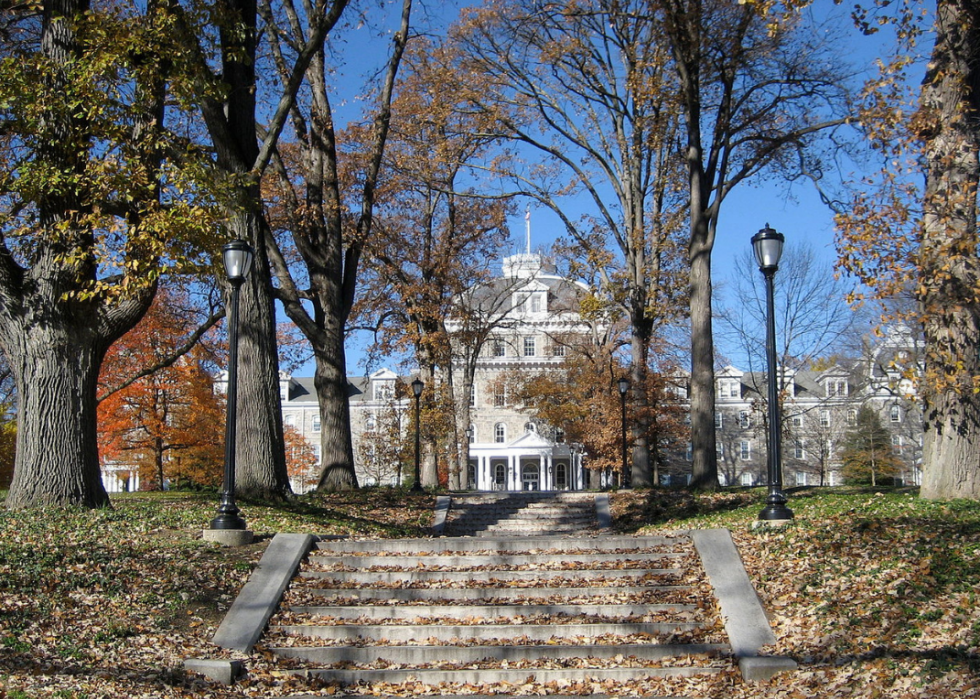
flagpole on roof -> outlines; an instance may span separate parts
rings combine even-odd
[[[530,213],[530,209],[529,204],[526,209],[525,217],[526,229],[526,254],[531,255],[531,234]]]

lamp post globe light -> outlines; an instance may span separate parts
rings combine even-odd
[[[774,278],[782,252],[785,237],[770,227],[767,223],[751,240],[758,265],[765,279],[767,312],[766,325],[768,427],[767,465],[769,490],[766,505],[759,515],[760,520],[775,522],[793,519],[793,513],[786,505],[786,498],[782,490],[781,455],[781,422],[778,398],[774,297]]]
[[[237,375],[238,353],[238,317],[240,289],[249,273],[254,256],[253,251],[249,244],[242,240],[234,240],[223,247],[223,258],[227,279],[231,287],[230,303],[228,313],[229,353],[227,394],[227,411],[225,445],[225,462],[222,493],[217,516],[211,521],[210,530],[244,530],[246,525],[235,502],[235,469],[237,422]]]
[[[631,384],[628,379],[624,377],[620,377],[617,382],[617,387],[620,395],[621,403],[621,453],[622,475],[622,486],[628,488],[631,486],[631,474],[628,466],[627,451],[626,412],[626,396]]]
[[[415,378],[411,383],[412,390],[415,401],[415,433],[414,456],[414,481],[411,492],[423,492],[423,488],[421,482],[420,459],[420,397],[424,388],[424,384],[419,378]]]

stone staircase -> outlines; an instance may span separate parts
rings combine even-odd
[[[453,495],[449,500],[444,524],[437,528],[437,533],[448,536],[472,536],[489,537],[575,535],[595,533],[598,525],[596,513],[596,494],[569,492],[530,492],[516,491],[512,492]]]
[[[291,584],[259,645],[280,659],[284,671],[307,677],[317,686],[331,685],[419,683],[453,689],[533,683],[542,693],[559,694],[582,682],[627,682],[658,677],[685,677],[731,669],[730,646],[692,539],[684,535],[656,537],[483,537],[377,541],[317,541]]]

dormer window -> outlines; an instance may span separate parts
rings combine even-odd
[[[828,379],[825,384],[827,397],[846,397],[848,394],[848,385],[846,379]]]
[[[374,389],[374,400],[391,400],[394,396],[394,383],[391,381],[375,382]]]

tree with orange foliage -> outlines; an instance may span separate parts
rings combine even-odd
[[[98,406],[100,460],[103,465],[113,462],[127,464],[139,475],[142,489],[162,489],[168,481],[188,481],[202,485],[217,485],[221,479],[223,455],[224,400],[214,392],[213,370],[220,343],[201,342],[174,361],[176,351],[198,326],[188,308],[187,295],[162,290],[146,317],[111,348],[103,365],[100,381],[103,393]],[[147,375],[141,375],[149,366],[163,367]]]
[[[507,380],[518,404],[528,413],[549,426],[545,431],[561,430],[567,442],[582,442],[589,457],[586,466],[594,473],[607,472],[618,483],[626,483],[627,475],[622,473],[622,422],[621,399],[616,386],[618,379],[630,373],[615,356],[615,343],[608,341],[603,343],[566,343],[566,359],[560,365],[545,371],[513,373]],[[656,354],[664,366],[650,366],[645,374],[647,383],[643,388],[649,399],[641,416],[635,404],[630,404],[626,424],[631,428],[627,437],[627,449],[632,450],[640,440],[649,449],[653,484],[659,484],[661,474],[680,471],[679,459],[689,438],[684,407],[677,398],[676,378],[680,373],[677,366],[663,362],[663,346],[658,341]]]
[[[297,428],[291,425],[284,425],[285,452],[287,471],[293,492],[301,494],[307,492],[316,486],[319,480],[318,461],[314,447],[305,439]]]

